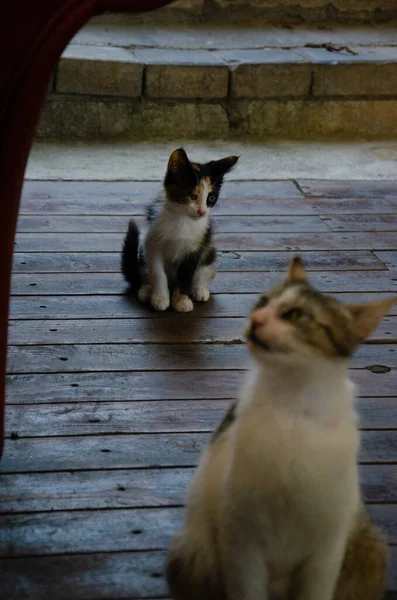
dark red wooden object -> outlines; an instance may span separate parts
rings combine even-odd
[[[14,239],[24,174],[40,110],[51,75],[63,50],[78,30],[93,16],[105,11],[118,11],[138,12],[150,10],[169,4],[171,0],[5,0],[0,10],[0,457],[2,452],[4,423],[5,379],[8,310]]]

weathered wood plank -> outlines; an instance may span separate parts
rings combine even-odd
[[[56,511],[106,509],[163,507],[183,505],[188,486],[195,468],[152,469],[128,469],[92,471],[77,471],[30,474],[0,474],[0,484],[2,491],[0,499],[0,513],[38,512],[51,510]],[[360,476],[365,501],[373,503],[397,503],[397,464],[390,465],[360,465]]]
[[[150,598],[157,596],[164,598],[168,592],[162,575],[166,556],[164,552],[133,552],[129,553],[98,553],[89,555],[36,557],[12,559],[13,558],[2,559],[2,586],[8,600],[93,600],[110,600]],[[80,584],[82,577],[85,584]]]
[[[107,364],[107,370],[118,371],[121,361],[126,370],[134,371],[181,370],[203,370],[242,369],[247,366],[248,356],[245,346],[240,343],[235,344],[201,344],[183,345],[177,344],[171,345],[165,344],[127,345],[111,345],[106,349],[97,345],[70,345],[50,347],[41,345],[42,354],[40,359],[40,351],[32,353],[31,358],[32,371],[34,371],[34,356],[36,356],[36,367],[42,372],[54,371],[63,372],[76,372],[94,369],[98,371],[106,370],[102,368]],[[11,350],[9,369],[13,369],[13,356]],[[26,349],[26,356],[30,355],[30,350]],[[362,364],[359,357],[357,364]],[[23,367],[18,360],[19,365]]]
[[[397,503],[397,464],[391,465],[360,465],[360,478],[363,492],[363,496],[366,502],[375,503]],[[396,505],[395,510],[397,509]]]
[[[61,297],[57,296],[15,297],[11,298],[10,319],[35,319],[39,320],[88,319],[98,318],[105,319],[125,318],[132,319],[151,319],[164,320],[178,329],[188,321],[192,321],[196,319],[220,317],[247,317],[258,298],[257,294],[231,294],[226,295],[220,294],[212,295],[209,301],[205,303],[196,303],[193,312],[188,315],[183,315],[170,309],[165,312],[156,312],[147,304],[142,304],[135,298],[130,298],[126,296],[70,296]],[[391,293],[369,293],[363,294],[347,293],[343,294],[335,293],[333,295],[341,301],[354,303],[368,301],[372,299],[379,300],[385,297],[390,298]],[[390,316],[397,315],[397,305],[390,309]],[[191,331],[196,326],[190,322],[189,327]],[[132,328],[137,323],[131,323]]]
[[[219,252],[225,252],[236,251],[240,252],[259,251],[281,251],[290,250],[296,252],[319,250],[381,250],[394,249],[396,242],[396,232],[353,232],[348,235],[344,232],[338,233],[295,233],[257,233],[248,231],[242,227],[239,233],[215,233],[215,243]],[[124,233],[21,233],[16,236],[15,249],[18,253],[51,252],[115,252],[120,253],[124,237]],[[216,232],[218,227],[216,222]]]
[[[79,556],[48,556],[11,559],[3,559],[2,564],[2,581],[9,598],[16,600],[36,599],[45,600],[88,600],[127,600],[159,597],[166,598],[168,593],[162,574],[166,558],[165,551],[150,552],[102,553],[84,555],[84,560]],[[391,547],[388,589],[397,591],[397,547]],[[76,576],[84,576],[84,586],[76,586]],[[386,600],[395,600],[396,594],[391,591]]]
[[[64,200],[77,197],[92,199],[94,205],[107,198],[121,198],[127,201],[133,198],[143,198],[149,200],[162,189],[162,181],[137,181],[133,180],[121,181],[67,181],[25,180],[22,193],[23,199],[46,199],[50,198]],[[303,195],[293,181],[283,180],[261,180],[259,181],[226,181],[223,186],[223,190],[229,194],[245,197],[250,197],[254,191],[254,197],[271,199],[278,198],[302,198]]]
[[[37,437],[134,433],[205,432],[212,431],[221,420],[230,404],[229,400],[193,400],[133,402],[94,402],[27,405],[8,405],[6,422],[8,435],[15,433],[20,437]],[[385,398],[360,398],[357,404],[360,417],[360,426],[364,429],[390,429],[397,428],[397,404],[395,396]]]
[[[250,357],[244,344],[238,343],[214,344],[196,344],[147,344],[143,345],[131,344],[112,344],[104,345],[94,344],[64,345],[28,347],[20,351],[11,349],[9,357],[8,370],[16,373],[25,371],[43,373],[77,373],[81,371],[117,371],[122,370],[131,371],[187,371],[246,369]],[[352,360],[352,367],[356,369],[363,368],[373,365],[384,365],[389,368],[396,367],[396,347],[391,344],[374,345],[374,344],[360,346]],[[387,373],[377,374],[378,382],[382,381],[382,390],[386,393],[387,382],[394,376],[394,370]],[[26,367],[23,363],[24,356],[29,363]],[[111,376],[114,385],[115,374]],[[17,371],[17,366],[22,371]]]
[[[360,215],[353,215],[349,214],[345,215],[337,215],[327,214],[325,215],[321,215],[321,219],[335,232],[347,232],[374,231],[378,232],[391,231],[397,231],[397,214],[374,214],[368,215],[364,214]]]
[[[0,556],[26,556],[60,554],[69,554],[77,550],[81,553],[100,552],[118,552],[166,549],[172,536],[182,523],[183,509],[178,507],[157,508],[59,512],[36,514],[3,516],[0,520]],[[370,513],[373,519],[383,527],[391,544],[397,542],[397,526],[395,518],[395,505],[370,505]]]
[[[243,333],[246,326],[246,319],[241,317],[216,319],[212,318],[200,318],[190,319],[183,315],[181,320],[176,319],[176,313],[170,313],[170,321],[163,318],[155,319],[92,319],[85,321],[83,327],[81,321],[75,320],[35,320],[23,321],[15,320],[10,322],[9,344],[42,344],[92,343],[105,343],[109,341],[127,343],[193,343],[197,342],[206,343],[235,343],[243,341]],[[397,337],[397,318],[389,317],[384,329],[378,331],[378,339],[385,341],[389,338]],[[389,336],[383,332],[385,328],[389,331]]]
[[[35,274],[13,273],[11,294],[16,295],[93,295],[120,295],[126,286],[120,273],[55,273]],[[310,282],[320,290],[327,293],[344,292],[397,292],[397,276],[387,271],[359,271],[343,272],[337,271],[317,272],[310,273]],[[223,272],[218,273],[211,285],[211,290],[215,293],[232,293],[236,294],[261,292],[285,277],[285,271],[275,272],[244,272],[240,273],[232,272],[227,273]]]
[[[125,215],[121,216],[114,215],[110,216],[104,215],[85,216],[57,215],[26,215],[20,214],[18,221],[17,230],[19,234],[26,233],[36,234],[41,233],[70,233],[74,234],[83,233],[126,233],[129,217]],[[223,216],[215,213],[215,223],[216,232],[223,233],[231,233],[236,232],[240,233],[269,232],[293,233],[302,232],[331,232],[326,220],[317,215],[311,215],[301,216],[297,215],[271,216]],[[139,216],[134,218],[139,225],[144,222],[144,218]]]
[[[211,436],[211,432],[195,433],[131,434],[100,436],[82,436],[47,438],[6,439],[4,452],[0,466],[0,473],[8,473],[85,470],[167,467],[192,467],[196,465],[201,451]],[[363,436],[372,436],[366,445],[366,457],[385,460],[385,456],[389,460],[388,449],[397,439],[397,431],[388,431],[384,432],[363,432]]]
[[[376,251],[375,253],[378,258],[385,264],[388,269],[395,271],[397,270],[397,251]],[[396,237],[397,239],[397,235],[396,233]],[[396,244],[397,246],[397,241]]]
[[[248,362],[247,354],[241,345],[242,352],[230,352],[216,370],[210,362],[218,358],[215,352],[206,358],[205,349],[201,348],[204,353],[202,360],[199,352],[200,348],[196,348],[196,354],[187,351],[187,347],[179,347],[180,354],[188,354],[185,365],[178,371],[179,361],[162,361],[162,366],[169,366],[170,370],[159,371],[160,364],[151,365],[151,360],[156,356],[154,349],[147,362],[145,372],[138,368],[131,358],[128,372],[112,371],[111,374],[105,372],[104,365],[96,363],[91,373],[81,373],[82,367],[68,373],[40,373],[25,375],[8,375],[7,380],[7,396],[9,404],[26,404],[64,402],[105,401],[180,399],[234,398],[243,381],[244,375],[243,371]],[[374,373],[367,369],[354,369],[349,372],[358,387],[357,394],[361,396],[394,396],[396,392],[396,368],[384,373]],[[355,363],[362,366],[377,364],[395,366],[394,353],[392,361],[388,361],[386,356],[382,356],[380,361],[374,361],[372,355],[367,356],[367,361],[361,355]],[[197,369],[194,358],[209,368],[204,374],[202,370],[187,370],[189,363],[192,369]],[[81,359],[87,371],[89,366],[89,359],[84,360],[85,355],[83,346],[81,353],[76,352],[76,357]],[[122,350],[114,359],[119,369],[122,362]],[[222,364],[226,366],[223,373]]]
[[[48,213],[84,215],[88,214],[97,215],[105,214],[114,215],[125,215],[141,214],[144,207],[150,203],[161,189],[161,183],[143,182],[103,182],[103,186],[95,182],[54,182],[50,185],[36,185],[36,191],[25,186],[21,203],[20,214],[37,214]],[[223,187],[221,198],[215,209],[217,214],[240,214],[245,215],[254,214],[273,215],[292,214],[303,215],[312,213],[309,203],[292,181],[260,182],[226,182]]]
[[[0,556],[32,556],[36,555],[96,552],[119,552],[145,550],[162,550],[167,548],[170,538],[182,523],[182,508],[134,509],[114,510],[59,512],[39,514],[4,516],[0,517]]]
[[[86,321],[82,328],[81,320],[64,319],[60,320],[49,320],[45,319],[24,321],[20,320],[12,320],[9,325],[9,344],[18,345],[87,343],[200,343],[235,343],[244,341],[244,331],[247,325],[246,317],[201,318],[197,317],[193,319],[182,315],[180,319],[176,313],[170,313],[169,320],[163,318],[141,319],[102,319],[92,318]],[[397,317],[389,316],[384,319],[370,338],[371,342],[382,343],[397,343]],[[12,351],[11,357],[18,357],[18,351]]]
[[[214,400],[207,400],[130,402],[89,402],[70,404],[9,405],[7,411],[6,427],[8,432],[16,432],[19,437],[43,437],[63,435],[73,435],[121,433],[209,432],[220,422],[230,404],[229,400]]]
[[[7,438],[5,442],[5,448],[0,467],[0,473],[44,472],[59,471],[165,467],[192,467],[197,464],[201,450],[210,438],[211,432],[197,433],[137,434],[109,435],[105,437],[95,435],[85,436],[13,439]],[[390,463],[394,458],[397,445],[397,430],[366,431],[361,432],[361,444],[360,461],[365,464],[372,463]]]
[[[0,499],[0,513],[33,512],[53,510],[58,511],[100,509],[163,507],[183,505],[187,487],[194,471],[194,468],[171,468],[169,469],[151,469],[100,471],[74,471],[59,473],[49,473],[10,475],[0,475],[0,483],[2,491]],[[380,499],[384,496],[393,480],[393,466],[387,464],[387,471],[376,475],[369,471],[368,477],[372,482],[372,495],[376,494],[378,487]],[[0,531],[2,517],[0,515]]]
[[[397,180],[380,181],[373,180],[299,180],[297,185],[303,190],[304,194],[310,197],[324,196],[332,198],[373,198],[377,199],[382,198],[392,199],[397,201]]]
[[[214,370],[205,372],[181,370],[163,371],[140,371],[101,373],[82,373],[78,370],[74,373],[11,375],[7,377],[7,400],[9,404],[66,402],[144,400],[162,399],[166,400],[234,398],[244,376],[242,370],[244,363],[243,354],[239,354],[240,364],[237,370],[233,371]],[[378,388],[390,373],[379,375]],[[382,389],[388,386],[384,384]]]
[[[120,272],[120,252],[76,252],[72,253],[54,252],[43,252],[25,253],[15,252],[13,259],[13,271],[19,272]],[[299,253],[305,262],[308,270],[342,270],[346,271],[355,270],[381,270],[387,268],[369,251],[339,251],[335,250],[326,252],[311,251]],[[218,252],[217,261],[217,267],[219,271],[255,271],[278,270],[286,268],[295,252],[268,252]]]

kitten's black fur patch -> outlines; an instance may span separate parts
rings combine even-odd
[[[223,182],[224,175],[231,170],[236,163],[239,157],[229,157],[215,161],[210,161],[205,164],[190,162],[183,148],[174,151],[179,154],[180,160],[177,171],[168,168],[164,181],[164,187],[168,192],[169,198],[178,201],[180,196],[189,196],[200,180],[207,177],[210,178],[212,185],[212,190],[208,196],[207,201],[207,206],[211,208],[217,203]]]
[[[138,227],[134,221],[130,219],[128,231],[123,244],[121,260],[121,268],[123,276],[129,284],[132,292],[135,292],[139,290],[141,283],[141,279],[140,264],[143,258],[144,257],[138,256],[139,240],[139,232]]]
[[[150,224],[156,220],[161,209],[161,208],[160,204],[158,200],[155,200],[147,207],[146,212],[146,219],[148,224]]]
[[[183,259],[178,268],[177,273],[177,287],[184,293],[189,294],[192,283],[193,277],[198,266],[206,266],[211,264],[215,261],[216,253],[215,249],[212,245],[212,228],[210,223],[209,223],[197,251],[189,254]]]

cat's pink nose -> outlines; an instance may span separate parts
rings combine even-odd
[[[267,312],[266,308],[256,310],[252,315],[251,318],[251,322],[253,327],[259,326],[265,324],[267,320]]]
[[[198,212],[199,217],[200,216],[205,216],[207,212],[207,209],[204,207],[200,207],[197,212]]]

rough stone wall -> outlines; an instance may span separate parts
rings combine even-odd
[[[245,0],[178,0],[170,5],[154,13],[150,13],[137,17],[139,21],[164,23],[164,21],[197,21],[248,22],[252,23],[258,21],[279,24],[294,24],[307,23],[334,22],[347,24],[352,23],[384,23],[397,21],[397,0]]]

